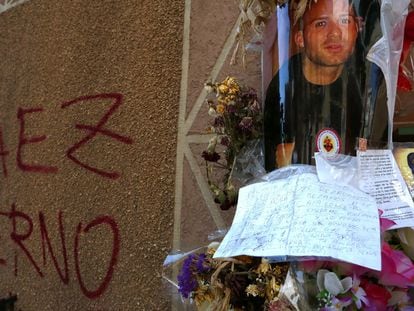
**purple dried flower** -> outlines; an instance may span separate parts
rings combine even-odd
[[[237,111],[236,106],[235,104],[230,104],[228,105],[227,105],[226,109],[228,113],[232,114],[236,112]]]
[[[244,117],[239,124],[239,126],[242,131],[249,132],[252,130],[253,125],[253,121],[252,117]]]
[[[249,86],[247,94],[252,97],[256,98],[257,97],[257,93],[255,89],[250,87]]]
[[[261,108],[259,102],[256,100],[255,100],[249,105],[249,109],[252,113],[256,113],[260,112]]]
[[[249,88],[247,91],[243,92],[242,96],[241,94],[241,99],[243,102],[247,102],[250,103],[257,99],[257,93],[254,88]]]
[[[220,140],[220,144],[227,147],[230,145],[230,140],[228,136],[226,134],[225,136],[221,136]]]
[[[182,268],[177,278],[178,280],[179,291],[184,298],[188,298],[191,293],[192,292],[197,289],[198,283],[193,274],[192,269],[192,265],[195,255],[189,255],[185,260],[183,264]]]
[[[219,116],[214,119],[214,123],[213,126],[217,128],[218,127],[223,127],[224,125],[224,118],[221,116]]]

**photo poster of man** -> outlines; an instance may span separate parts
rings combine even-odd
[[[383,72],[377,65],[365,59],[371,48],[382,36],[380,23],[381,7],[381,0],[291,0],[283,5],[279,5],[265,32],[265,41],[263,55],[263,87],[265,91],[264,118],[264,149],[266,170],[270,171],[291,164],[314,164],[314,152],[325,152],[329,157],[341,153],[355,156],[359,138],[365,138],[369,148],[386,148],[388,139],[388,126],[387,91]]]

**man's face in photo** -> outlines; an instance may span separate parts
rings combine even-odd
[[[338,66],[346,62],[346,61],[353,52],[358,31],[358,25],[354,10],[347,0],[320,0],[315,3],[312,1],[311,7],[305,12],[302,19],[304,29],[296,34],[295,40],[299,47],[304,48],[304,52],[306,56],[312,63],[322,66]]]

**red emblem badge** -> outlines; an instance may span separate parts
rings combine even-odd
[[[341,141],[339,136],[335,130],[329,128],[325,128],[321,130],[317,133],[316,140],[316,149],[318,152],[322,152],[328,155],[335,155],[339,153],[340,153],[341,147]]]

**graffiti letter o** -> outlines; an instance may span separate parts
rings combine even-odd
[[[119,230],[117,224],[114,219],[109,216],[98,216],[83,229],[82,230],[82,225],[80,222],[78,225],[75,238],[74,253],[75,268],[77,276],[81,290],[85,296],[91,299],[96,299],[104,293],[108,286],[112,278],[114,269],[118,258],[120,241],[119,234]],[[103,224],[107,224],[111,228],[113,235],[113,243],[112,254],[108,269],[105,277],[97,289],[93,290],[87,289],[83,281],[80,270],[79,263],[79,237],[82,232],[87,233],[94,227],[98,226]]]

